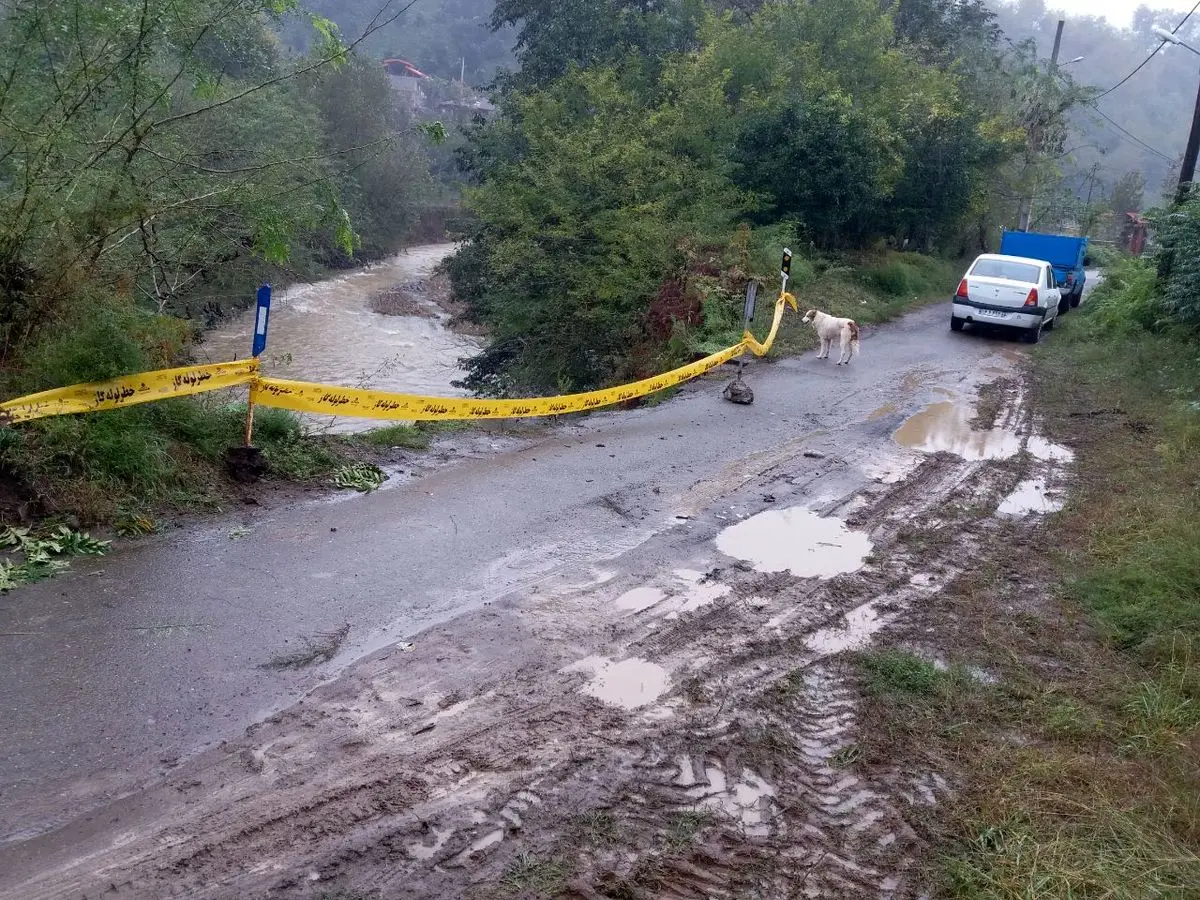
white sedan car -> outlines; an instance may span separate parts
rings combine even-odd
[[[1027,258],[984,253],[975,260],[960,282],[953,301],[951,329],[960,332],[968,324],[989,325],[1021,329],[1023,338],[1032,343],[1039,342],[1043,329],[1052,330],[1057,320],[1061,295],[1053,270],[1049,262]]]

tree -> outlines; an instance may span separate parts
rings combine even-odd
[[[846,95],[828,94],[808,102],[796,101],[782,108],[752,115],[747,121],[735,145],[733,158],[741,167],[734,180],[743,187],[770,199],[755,217],[764,222],[793,217],[799,219],[817,246],[828,249],[843,245],[859,246],[865,235],[879,225],[881,207],[890,187],[887,183],[887,151],[875,141],[871,125]]]
[[[1141,211],[1145,186],[1145,179],[1141,172],[1131,171],[1123,174],[1116,182],[1113,187],[1111,197],[1111,209],[1119,219],[1123,217],[1125,213]]]
[[[350,171],[337,160],[357,165],[396,138],[385,128],[358,135],[360,145],[324,141],[320,110],[310,100],[304,80],[349,60],[331,22],[310,18],[321,39],[307,58],[284,59],[271,32],[282,14],[297,11],[296,0],[112,0],[100,5],[84,0],[15,0],[4,7],[0,24],[0,69],[5,87],[0,96],[0,290],[5,302],[0,321],[10,334],[51,318],[79,283],[110,290],[130,290],[164,313],[201,284],[219,285],[239,269],[289,262],[314,233],[349,254],[356,244],[339,179]]]
[[[705,9],[700,0],[530,0],[498,0],[492,18],[492,29],[511,27],[517,30],[515,53],[520,69],[505,82],[512,88],[541,88],[565,74],[572,66],[585,67],[609,64],[633,56],[652,67],[665,55],[692,47]]]

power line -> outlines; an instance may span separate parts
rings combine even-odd
[[[1164,39],[1144,60],[1127,75],[1109,89],[1097,96],[1094,100],[1099,100],[1116,90],[1128,81],[1155,57],[1154,56],[1169,42]],[[1196,4],[1172,30],[1172,34],[1177,33],[1194,13],[1200,8],[1200,0]]]
[[[1175,159],[1163,152],[1150,145],[1130,132],[1093,104],[1093,109],[1114,128],[1131,141],[1143,149],[1159,157],[1163,160],[1169,163],[1174,163]]]

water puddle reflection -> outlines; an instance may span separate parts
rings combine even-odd
[[[432,832],[435,841],[432,845],[420,844],[412,844],[406,848],[409,856],[416,860],[425,861],[431,859],[442,849],[449,837],[454,834],[453,829],[441,830],[433,827]]]
[[[1001,429],[977,431],[971,427],[972,409],[964,404],[948,400],[935,403],[906,420],[894,435],[896,441],[904,447],[929,453],[950,452],[966,460],[1007,459],[1017,454],[1021,446],[1021,438],[1013,432]]]
[[[666,596],[664,592],[656,588],[650,587],[639,587],[628,591],[616,598],[615,603],[619,609],[634,612],[639,612],[649,608],[664,600]]]
[[[700,772],[689,757],[680,757],[678,763],[680,772],[674,783],[687,789],[687,794],[697,802],[692,807],[698,811],[709,811],[739,821],[746,835],[754,837],[768,837],[777,814],[775,787],[748,769],[743,769],[739,778],[730,779],[719,765],[705,764]]]
[[[1059,492],[1048,488],[1045,478],[1035,477],[1020,482],[1012,492],[1002,500],[997,510],[998,515],[1013,517],[1020,517],[1031,514],[1045,515],[1062,510],[1063,502],[1058,496]]]
[[[1027,449],[1031,455],[1040,460],[1054,462],[1070,462],[1074,460],[1074,452],[1068,448],[1051,442],[1037,435],[1029,437],[1027,444]]]
[[[837,575],[856,571],[863,566],[872,549],[872,544],[866,533],[851,530],[839,519],[822,517],[806,507],[792,507],[780,510],[769,510],[724,529],[716,539],[717,548],[728,556],[750,562],[755,570],[762,572],[789,572],[797,577],[829,578]]]
[[[848,612],[839,624],[814,632],[804,641],[808,649],[823,656],[829,656],[849,650],[862,648],[870,643],[872,636],[886,624],[873,603],[866,603]]]
[[[657,664],[638,658],[632,658],[616,662],[603,656],[590,656],[566,668],[563,672],[586,672],[591,674],[591,680],[583,686],[582,691],[606,703],[626,709],[633,710],[652,703],[666,692],[670,681],[668,671]]]

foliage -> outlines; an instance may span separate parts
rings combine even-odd
[[[692,47],[705,5],[697,0],[666,0],[660,3],[648,3],[644,0],[571,0],[546,3],[535,0],[497,0],[491,22],[494,29],[512,26],[517,28],[515,52],[520,71],[505,79],[507,87],[525,90],[546,87],[574,67],[585,68],[627,61],[653,69],[664,55]]]
[[[1130,171],[1119,177],[1112,188],[1111,197],[1111,209],[1118,217],[1128,212],[1136,212],[1141,210],[1146,181],[1140,171]]]
[[[1110,334],[1127,334],[1161,328],[1166,322],[1166,310],[1157,289],[1157,277],[1153,265],[1148,259],[1122,258],[1106,268],[1103,281],[1094,289],[1089,297],[1092,314],[1087,322],[1095,329]]]
[[[492,127],[471,163],[484,182],[469,194],[472,209],[480,221],[468,250],[449,265],[456,291],[489,326],[494,343],[470,363],[466,384],[477,391],[572,390],[595,386],[619,371],[630,343],[638,340],[647,305],[665,274],[680,261],[679,241],[725,231],[745,200],[721,173],[728,167],[710,133],[720,128],[720,87],[697,72],[681,72],[673,82],[673,100],[648,109],[642,96],[611,70],[576,70],[547,89],[514,100],[520,121],[504,120]]]
[[[497,5],[495,23],[516,26],[521,71],[506,81],[500,120],[473,129],[459,159],[476,186],[467,197],[475,222],[468,244],[447,264],[455,292],[494,337],[491,346],[468,362],[467,388],[490,394],[587,389],[719,345],[737,330],[737,305],[747,262],[733,259],[736,227],[748,220],[764,230],[785,225],[792,247],[863,251],[885,241],[927,252],[955,243],[967,227],[986,233],[1003,213],[1015,215],[1017,190],[1044,173],[1031,142],[1053,150],[1065,136],[1064,113],[1080,96],[1070,84],[1051,77],[1027,47],[1003,51],[989,13],[977,5],[911,0],[898,12],[869,1],[704,4],[683,0],[656,5],[615,0],[600,4],[544,4],[507,0]],[[922,292],[895,267],[868,275],[872,287],[899,297]],[[963,58],[933,32],[949,23],[964,30]]]
[[[322,149],[331,156],[329,165],[347,215],[355,230],[354,247],[325,239],[317,251],[324,262],[348,263],[351,249],[371,259],[392,251],[417,224],[419,214],[430,198],[433,187],[423,142],[445,140],[440,123],[415,123],[408,112],[395,103],[384,69],[374,61],[353,55],[344,66],[319,72],[306,81],[306,94],[320,114],[324,137]]]
[[[1060,59],[1070,63],[1061,69],[1081,85],[1093,85],[1105,91],[1143,62],[1141,70],[1093,106],[1084,103],[1068,114],[1072,132],[1062,157],[1056,161],[1064,186],[1078,197],[1110,198],[1116,183],[1130,172],[1140,173],[1154,190],[1148,204],[1157,205],[1159,184],[1170,184],[1164,199],[1172,193],[1178,178],[1178,160],[1186,143],[1196,89],[1196,56],[1183,48],[1168,47],[1146,62],[1149,53],[1163,42],[1151,30],[1155,25],[1173,28],[1183,17],[1183,12],[1168,12],[1161,4],[1133,5],[1126,8],[1132,27],[1110,16],[1107,20],[1094,12],[1066,13],[1058,5],[1041,0],[1021,0],[1015,3],[995,3],[996,22],[1013,42],[1034,41],[1041,56],[1049,56],[1059,18],[1065,20]],[[1200,39],[1200,28],[1194,15],[1179,32],[1179,38],[1195,46]]]
[[[391,253],[414,231],[423,210],[434,201],[425,145],[442,135],[434,123],[414,123],[398,107],[383,68],[352,53],[351,45],[374,27],[368,22],[344,44],[335,23],[302,9],[297,0],[135,0],[39,2],[20,0],[0,7],[0,361],[0,389],[7,396],[178,364],[186,359],[196,320],[214,320],[225,306],[246,302],[253,284],[312,274],[320,267]],[[0,452],[11,476],[38,489],[51,507],[101,519],[161,501],[195,501],[239,431],[239,412],[204,399],[142,407],[96,416],[48,420],[17,428]],[[268,413],[258,416],[264,451],[274,471],[303,479],[332,471],[337,455],[300,435],[297,423]],[[307,23],[312,37],[305,55],[287,54],[275,35],[286,21]]]
[[[0,552],[8,555],[0,564],[0,593],[5,593],[17,587],[59,574],[69,566],[68,558],[75,556],[97,556],[106,554],[111,546],[110,542],[97,540],[86,534],[61,525],[37,536],[28,528],[8,527],[0,530]],[[22,562],[16,562],[13,558],[13,554],[21,554]]]
[[[1174,321],[1192,330],[1200,329],[1200,195],[1192,193],[1181,206],[1168,211],[1158,211],[1153,216],[1159,243],[1164,248],[1169,248],[1170,258],[1169,272],[1160,287],[1164,312]]]
[[[335,473],[333,482],[336,486],[366,493],[376,490],[386,481],[387,475],[378,466],[362,463],[357,463],[341,468]]]

